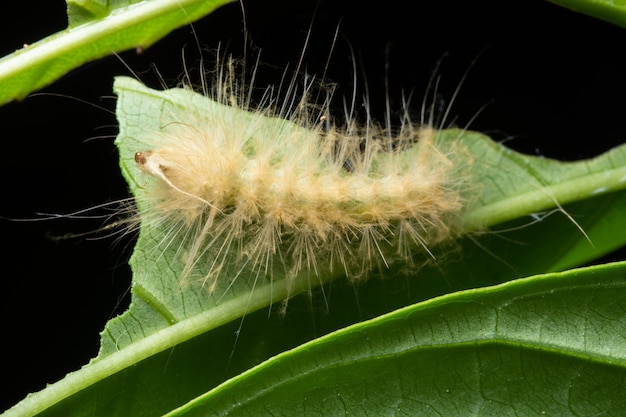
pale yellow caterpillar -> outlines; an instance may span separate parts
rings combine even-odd
[[[329,112],[330,97],[320,105],[310,102],[314,82],[304,82],[302,94],[289,93],[278,101],[271,89],[267,89],[264,106],[252,108],[248,96],[240,94],[241,80],[237,80],[232,61],[221,69],[207,98],[207,111],[170,113],[158,131],[146,131],[140,141],[148,144],[136,150],[134,161],[141,170],[146,189],[140,198],[141,222],[167,228],[168,240],[160,243],[163,248],[182,241],[177,252],[184,264],[181,282],[199,282],[212,292],[221,280],[233,280],[242,275],[271,280],[276,273],[291,279],[301,273],[317,276],[323,273],[340,272],[355,281],[376,268],[385,268],[397,261],[412,263],[415,256],[433,257],[431,248],[456,233],[454,218],[467,202],[462,172],[454,162],[462,151],[461,145],[440,148],[437,143],[437,131],[427,124],[413,122],[405,109],[395,125],[382,126],[368,119],[362,126],[348,116],[340,121]]]

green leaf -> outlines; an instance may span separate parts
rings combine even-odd
[[[576,162],[561,162],[549,159],[521,154],[483,138],[469,143],[471,153],[477,158],[473,166],[474,184],[482,184],[483,189],[478,203],[467,212],[464,217],[465,228],[470,230],[497,224],[531,214],[553,209],[565,204],[588,199],[610,192],[626,188],[626,147],[622,146],[591,160]]]
[[[622,27],[626,28],[626,1],[622,0],[549,0],[551,2],[570,9],[574,11],[592,16],[612,23]]]
[[[65,30],[52,35],[0,59],[0,105],[14,99],[21,99],[30,93],[51,83],[69,71],[85,63],[115,52],[136,48],[145,49],[175,29],[188,24],[206,15],[218,7],[233,0],[114,0],[110,1],[94,0],[71,0],[67,2],[68,7],[69,27]]]
[[[464,289],[482,287],[560,267],[579,264],[624,243],[623,228],[605,226],[604,218],[620,219],[625,207],[626,147],[622,146],[592,160],[573,163],[566,163],[516,154],[479,133],[451,130],[441,132],[437,142],[443,148],[459,141],[467,146],[473,184],[480,193],[458,222],[466,228],[467,236],[458,243],[458,256],[440,259],[437,263],[408,274],[400,267],[385,271],[383,280],[373,276],[367,283],[355,287],[338,276],[327,274],[318,282],[301,275],[293,283],[276,276],[271,285],[264,282],[251,283],[244,275],[227,288],[219,288],[213,293],[191,285],[181,287],[178,280],[183,266],[175,242],[165,250],[157,246],[166,231],[143,226],[131,263],[134,271],[132,305],[125,314],[110,321],[103,332],[101,350],[97,358],[85,367],[46,389],[25,399],[5,415],[45,415],[82,416],[96,409],[107,415],[160,415],[178,407],[270,357],[328,332],[429,298]],[[145,176],[141,176],[133,158],[136,151],[151,149],[149,134],[170,123],[172,113],[242,112],[210,101],[203,96],[185,89],[151,90],[134,80],[122,77],[116,80],[120,134],[117,141],[123,171],[134,193],[141,196]],[[276,313],[277,307],[267,310],[269,305],[297,292],[333,280],[312,298],[308,295],[291,300],[286,317]],[[565,203],[564,210],[582,226],[595,246],[591,246],[576,224],[563,214],[543,215]],[[511,232],[491,232],[485,228],[508,220],[514,223],[501,224]],[[325,305],[333,319],[328,318],[314,303]],[[512,347],[504,346],[495,350],[503,355]],[[269,128],[277,119],[263,120]],[[293,124],[294,132],[303,129]]]
[[[114,10],[124,5],[124,3],[128,4],[128,1],[123,2],[109,2],[105,0],[66,0],[68,20],[68,27],[72,28],[96,19],[102,18],[109,14],[111,10]]]
[[[483,289],[465,291],[430,300],[333,333],[284,353],[234,378],[167,416],[251,415],[431,415],[435,416],[556,415],[622,415],[626,405],[626,263],[618,263],[554,274],[538,276]]]

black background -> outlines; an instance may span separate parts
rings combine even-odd
[[[450,1],[424,2],[389,1],[369,4],[363,1],[339,0],[319,2],[305,59],[306,71],[317,75],[323,71],[337,26],[341,34],[331,57],[328,77],[340,85],[339,94],[351,94],[352,62],[356,56],[359,81],[367,84],[375,117],[384,117],[385,68],[388,64],[389,95],[396,106],[403,92],[414,90],[414,107],[419,110],[422,95],[435,68],[440,61],[440,97],[448,103],[465,72],[470,71],[451,110],[458,125],[465,125],[486,105],[470,126],[522,152],[569,160],[594,156],[626,140],[626,91],[624,49],[626,30],[539,0],[454,2]],[[113,141],[116,132],[112,88],[113,75],[130,75],[127,65],[153,86],[159,84],[150,68],[153,63],[169,84],[182,73],[182,47],[193,57],[197,47],[190,26],[176,31],[140,55],[132,51],[93,62],[73,71],[41,92],[64,96],[40,95],[0,107],[3,140],[0,173],[3,191],[0,226],[4,243],[0,256],[3,260],[2,343],[0,373],[4,378],[0,409],[11,406],[29,392],[36,391],[85,364],[98,352],[99,332],[108,319],[120,313],[127,306],[130,275],[126,262],[131,252],[132,239],[84,237],[58,241],[49,237],[89,231],[101,227],[103,219],[61,219],[45,221],[8,221],[12,219],[37,219],[44,213],[64,214],[129,197],[119,171]],[[314,13],[316,1],[246,1],[246,20],[252,46],[261,50],[261,60],[270,65],[270,78],[259,80],[259,84],[280,82],[281,67],[298,61]],[[2,14],[1,56],[66,27],[65,2],[48,0],[36,6],[27,1]],[[243,45],[240,5],[231,3],[193,25],[200,43],[213,50],[220,42],[236,55]]]

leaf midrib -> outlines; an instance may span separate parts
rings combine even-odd
[[[592,174],[585,174],[552,185],[542,186],[530,191],[515,195],[469,210],[463,218],[464,230],[468,231],[477,230],[522,217],[531,213],[535,213],[552,208],[583,199],[582,195],[588,198],[616,191],[626,189],[626,166],[622,166]]]

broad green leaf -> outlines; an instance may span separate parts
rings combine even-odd
[[[72,69],[88,62],[115,52],[136,48],[145,49],[175,29],[188,24],[208,14],[218,7],[233,0],[67,0],[69,28],[29,45],[0,60],[0,105],[14,99],[21,99],[30,93],[51,83]]]
[[[479,133],[451,130],[439,133],[438,144],[443,148],[459,141],[467,147],[464,164],[471,167],[471,182],[479,196],[459,220],[467,235],[453,247],[434,252],[442,257],[409,274],[400,265],[384,272],[384,280],[374,275],[364,284],[354,287],[339,276],[325,274],[317,282],[301,275],[292,283],[275,276],[271,284],[262,280],[255,282],[245,275],[210,294],[206,289],[179,285],[182,263],[174,241],[168,248],[158,247],[166,231],[143,226],[131,263],[134,272],[132,305],[125,314],[109,322],[102,334],[101,352],[91,363],[57,383],[23,401],[6,415],[46,415],[83,416],[96,408],[108,415],[158,415],[173,410],[230,378],[279,353],[334,330],[433,297],[463,289],[482,287],[537,273],[581,264],[625,243],[622,228],[604,226],[603,218],[614,218],[620,224],[626,200],[626,147],[622,146],[590,161],[564,163],[516,154]],[[120,133],[117,141],[123,171],[134,194],[141,197],[147,177],[141,174],[134,161],[134,153],[151,149],[150,134],[175,121],[171,117],[184,113],[201,117],[220,112],[226,120],[236,110],[211,101],[187,89],[150,90],[131,78],[116,79]],[[290,300],[285,317],[276,313],[279,307],[269,305],[322,282],[328,284],[312,296],[306,295]],[[277,123],[296,132],[303,128],[270,118],[262,122],[268,128]],[[562,213],[544,216],[561,205],[578,224]],[[486,230],[497,225],[511,232]],[[594,246],[590,245],[579,226],[585,230]],[[244,117],[259,117],[246,113]]]
[[[626,263],[618,263],[519,280],[485,289],[464,291],[423,302],[325,336],[280,355],[234,378],[167,416],[173,416],[366,415],[472,416],[537,415],[623,415],[626,403]]]
[[[626,28],[626,1],[622,0],[548,0],[551,2],[570,9],[574,11],[592,16]]]

